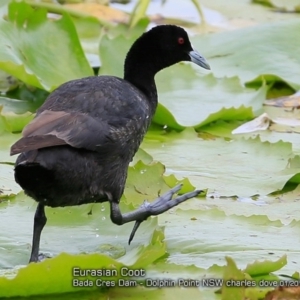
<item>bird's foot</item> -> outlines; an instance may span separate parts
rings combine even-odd
[[[179,196],[172,200],[173,195],[179,191],[182,187],[182,184],[176,186],[170,190],[166,193],[159,197],[151,203],[145,200],[141,206],[136,213],[141,212],[140,214],[141,218],[137,219],[134,226],[129,239],[129,245],[132,240],[138,228],[142,222],[146,220],[149,216],[153,216],[158,215],[165,212],[183,202],[200,194],[203,190],[197,190]]]
[[[39,253],[38,256],[30,259],[29,263],[32,262],[41,262],[45,260],[46,259],[54,257],[49,253]]]

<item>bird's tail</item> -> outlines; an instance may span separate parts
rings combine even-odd
[[[16,162],[15,169],[15,180],[25,191],[38,190],[45,188],[45,183],[52,181],[54,176],[53,171],[48,169],[35,160],[32,153],[24,152],[18,158]]]

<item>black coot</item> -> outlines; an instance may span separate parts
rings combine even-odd
[[[195,191],[178,197],[172,200],[172,196],[181,189],[181,185],[177,186],[151,203],[145,203],[135,211],[122,214],[119,208],[119,202],[124,190],[128,166],[139,146],[149,126],[157,105],[157,93],[154,77],[157,72],[180,61],[191,61],[204,68],[209,69],[208,63],[191,45],[187,34],[182,28],[171,25],[156,26],[138,38],[132,46],[127,55],[124,68],[124,79],[110,76],[89,77],[68,82],[62,85],[52,93],[38,111],[34,119],[23,131],[23,137],[11,147],[11,155],[21,153],[16,162],[15,171],[15,179],[29,196],[36,200],[38,204],[34,219],[33,241],[30,262],[38,262],[40,237],[43,228],[47,221],[44,210],[44,205],[53,207],[77,205],[88,203],[110,201],[111,221],[119,225],[136,220],[129,241],[131,241],[140,223],[152,215],[158,215],[186,200],[197,195],[201,191]]]

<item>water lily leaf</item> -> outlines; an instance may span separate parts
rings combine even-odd
[[[54,258],[46,260],[40,263],[34,263],[20,269],[13,278],[7,278],[9,271],[6,272],[6,276],[0,277],[0,297],[25,296],[61,293],[73,291],[90,290],[94,290],[98,288],[97,281],[101,280],[109,282],[115,286],[120,285],[118,279],[126,280],[131,278],[122,276],[121,268],[125,265],[116,260],[103,254],[73,255],[63,253]],[[134,270],[139,268],[144,270],[149,264],[164,254],[165,252],[162,241],[163,234],[157,235],[154,233],[153,239],[147,247],[140,247],[139,251],[133,258],[133,264],[128,265],[130,270]],[[114,271],[114,273],[106,275],[98,276],[89,275],[83,276],[75,276],[74,269],[76,266],[77,270],[82,269],[95,270],[97,269]],[[74,282],[75,279],[89,281],[89,286],[78,287]],[[102,290],[106,290],[106,286],[102,285]]]
[[[205,140],[198,138],[194,131],[187,129],[179,134],[171,133],[168,135],[169,139],[161,143],[164,147],[159,147],[145,139],[142,144],[142,148],[152,155],[154,159],[162,162],[167,168],[167,173],[173,173],[177,177],[188,177],[191,183],[198,188],[209,187],[209,191],[213,191],[221,196],[231,196],[235,195],[248,197],[256,194],[263,195],[282,189],[286,182],[295,174],[293,170],[285,171],[288,164],[288,159],[293,156],[292,151],[291,144],[280,142],[273,144],[266,142],[262,143],[258,138],[247,140],[241,139],[229,141],[218,138],[214,140]]]
[[[238,269],[235,263],[232,258],[228,257],[226,257],[227,266],[226,267],[224,271],[224,283],[222,287],[222,300],[233,299],[244,299],[245,290],[245,286],[237,286],[233,288],[232,286],[228,286],[225,281],[233,281],[236,283],[245,279],[245,275],[242,271]]]
[[[145,200],[150,200],[150,202],[166,192],[172,187],[176,185],[181,182],[185,184],[182,189],[179,193],[180,194],[193,191],[195,188],[191,184],[187,178],[179,182],[175,177],[166,179],[163,175],[165,171],[165,167],[159,162],[154,162],[150,164],[146,164],[139,160],[134,166],[129,167],[128,172],[128,177],[126,183],[126,188],[124,194],[126,203],[131,203],[135,206],[139,206]]]
[[[184,27],[191,28],[192,32],[203,33],[209,33],[217,31],[231,30],[238,28],[252,26],[258,23],[266,23],[272,21],[285,20],[295,18],[292,14],[281,14],[275,13],[271,10],[267,10],[258,5],[253,5],[249,0],[233,0],[227,1],[225,6],[223,0],[217,0],[213,1],[209,0],[204,0],[198,1],[194,0],[190,1],[173,0],[171,1],[164,1],[162,6],[161,1],[151,1],[148,8],[147,13],[152,21],[159,24],[164,23],[176,24]],[[132,3],[125,5],[112,4],[130,13],[133,7]],[[201,22],[204,22],[200,26],[195,26]],[[199,10],[199,1],[201,3],[201,7]]]
[[[189,266],[195,265],[195,268],[199,268],[199,276],[211,276],[214,271],[210,268],[214,263],[224,264],[224,257],[219,254],[229,250],[240,268],[244,268],[249,262],[257,259],[264,260],[270,257],[280,258],[286,251],[286,247],[290,249],[288,255],[289,263],[281,272],[286,272],[292,274],[295,270],[295,263],[300,260],[298,251],[295,247],[294,237],[298,230],[299,222],[294,222],[287,226],[283,226],[281,222],[271,222],[264,215],[247,217],[227,216],[222,212],[216,209],[207,210],[208,201],[201,201],[193,199],[180,205],[181,209],[192,205],[198,208],[185,211],[179,209],[166,213],[156,218],[149,219],[141,228],[131,246],[126,246],[132,223],[118,227],[110,223],[108,205],[89,205],[78,207],[55,209],[47,208],[48,223],[42,235],[42,251],[56,254],[62,251],[61,240],[64,240],[63,250],[70,253],[95,252],[106,253],[112,256],[120,249],[119,253],[127,253],[116,260],[130,266],[135,263],[140,267],[143,261],[148,262],[158,258],[166,252],[166,245],[169,255],[166,261],[187,266],[186,270],[181,266],[177,268],[182,271],[182,276],[191,272],[191,276],[197,275]],[[35,206],[31,206],[32,201],[20,193],[15,201],[0,204],[0,228],[12,222],[16,225],[10,227],[7,236],[3,233],[0,239],[0,265],[7,268],[27,261],[30,249],[29,243],[31,239],[32,222]],[[149,244],[147,240],[157,225],[157,219],[159,224],[166,227],[166,244],[162,243],[162,231],[155,231]],[[200,291],[204,299],[218,299],[212,291]],[[285,243],[273,238],[275,234],[285,236]],[[148,248],[151,254],[142,255],[139,250]],[[159,276],[159,270],[155,273],[152,266],[150,276]],[[121,211],[127,211],[132,208],[122,204]],[[166,272],[172,271],[172,267],[164,266]],[[113,289],[115,295],[119,295],[120,289]],[[222,227],[222,236],[217,232]],[[265,214],[265,207],[260,213]],[[221,272],[219,268],[215,276]],[[89,298],[87,294],[82,299]],[[184,231],[184,235],[177,234]],[[166,143],[164,148],[169,148]],[[11,217],[16,216],[16,221]],[[56,239],[59,234],[60,239]]]
[[[213,139],[216,137],[220,137],[233,139],[237,137],[232,134],[232,131],[242,124],[242,121],[237,121],[239,120],[233,121],[226,121],[220,120],[215,122],[214,122],[201,127],[199,130],[198,135],[201,138],[206,139],[205,137],[207,136],[212,138]],[[245,136],[244,134],[243,137]]]
[[[297,18],[293,20],[249,27],[249,28],[203,36],[198,36],[193,39],[193,43],[195,47],[200,49],[209,62],[213,72],[217,77],[230,76],[238,76],[244,82],[256,82],[260,84],[264,82],[284,81],[296,90],[300,88],[299,80],[296,79],[300,77],[300,59],[298,53],[300,46],[300,40],[298,34],[300,30],[300,22]]]
[[[126,188],[124,192],[125,200],[126,203],[131,203],[135,206],[140,206],[144,200],[149,200],[149,202],[155,199],[161,194],[162,194],[171,188],[165,183],[163,176],[165,169],[161,163],[157,162],[153,162],[152,164],[148,165],[142,162],[143,161],[139,161],[133,166],[129,167],[128,172],[128,177],[126,183]]]
[[[255,263],[247,266],[246,270],[241,270],[237,268],[235,261],[230,257],[226,257],[227,265],[224,270],[224,280],[222,288],[222,299],[261,299],[264,297],[268,290],[272,289],[271,283],[277,286],[278,282],[277,283],[278,277],[270,275],[269,277],[269,273],[281,269],[286,263],[286,257],[284,256],[277,261],[264,261],[259,263]],[[249,271],[253,271],[254,275],[250,274]],[[257,278],[253,276],[260,275],[261,277]],[[251,268],[254,266],[254,269]]]
[[[21,134],[13,134],[6,132],[0,132],[0,142],[1,140],[0,147],[0,162],[3,163],[9,163],[13,164],[15,162],[16,158],[16,156],[10,156],[10,149],[11,145],[15,143],[20,137],[21,139]],[[13,180],[13,177],[11,177],[11,180]],[[1,172],[0,174],[1,176]]]
[[[9,130],[9,126],[6,121],[5,117],[1,115],[1,112],[3,108],[4,107],[0,106],[0,132],[2,133]]]
[[[252,1],[244,0],[229,0],[225,6],[223,0],[217,0],[213,1],[209,0],[201,0],[201,4],[204,8],[204,13],[207,21],[210,26],[204,26],[199,29],[197,27],[197,31],[201,30],[205,32],[211,32],[229,30],[252,26],[258,24],[273,22],[283,20],[292,19],[296,17],[291,14],[284,14],[274,13],[274,11],[266,9],[258,5],[253,5]],[[183,11],[187,11],[184,8]],[[170,6],[172,5],[170,2]],[[185,3],[182,5],[186,5]]]
[[[273,99],[269,99],[264,102],[264,105],[271,106],[289,108],[298,108],[300,105],[300,91],[297,92],[297,93],[287,96],[277,98]]]
[[[137,152],[134,156],[132,162],[131,161],[130,166],[132,166],[136,165],[138,161],[141,161],[146,164],[149,164],[153,162],[153,160],[152,156],[145,151],[141,148],[139,148]]]
[[[124,226],[118,227],[110,223],[108,210],[100,205],[93,205],[91,211],[91,206],[74,207],[67,209],[47,209],[48,223],[41,238],[48,244],[47,248],[53,253],[57,252],[58,248],[62,249],[62,240],[64,240],[64,251],[76,253],[79,249],[88,253],[102,250],[98,244],[109,245],[114,249],[119,245],[126,249],[126,254],[119,258],[115,259],[102,254],[86,254],[74,255],[62,253],[56,257],[37,264],[31,264],[24,268],[5,269],[0,271],[0,286],[4,288],[0,290],[0,296],[14,296],[18,295],[29,296],[41,294],[47,298],[47,294],[58,293],[63,293],[76,290],[77,294],[63,295],[64,299],[90,299],[91,294],[86,292],[89,288],[72,287],[72,269],[76,266],[85,269],[114,269],[124,265],[129,266],[130,269],[137,269],[141,268],[146,270],[147,278],[156,279],[162,278],[160,272],[153,273],[149,265],[166,253],[166,246],[163,241],[164,236],[161,230],[155,230],[152,236],[153,229],[157,226],[156,218],[149,220],[137,240],[132,241],[137,245],[127,246],[126,240],[131,229],[131,225],[124,232]],[[17,200],[0,205],[0,223],[7,224],[14,222],[16,226],[12,226],[6,235],[2,234],[0,239],[1,249],[0,264],[6,268],[15,263],[24,263],[28,258],[29,250],[28,241],[31,230],[34,211],[30,204],[31,200],[20,194]],[[163,269],[174,272],[173,278],[177,280],[175,272],[181,270],[180,275],[188,279],[193,271],[194,277],[199,276],[201,269],[181,266],[175,268],[164,263]],[[98,295],[112,295],[112,299],[120,295],[122,289],[119,287],[108,290],[98,289]],[[213,268],[207,271],[203,270],[202,274],[220,274],[220,268]],[[203,291],[204,299],[216,299],[214,293],[209,291]],[[198,289],[188,288],[188,294],[193,296],[199,293]],[[131,293],[139,300],[140,293],[134,288]],[[42,241],[42,251],[46,250],[45,245]],[[18,222],[13,221],[12,216],[16,216]],[[119,279],[109,277],[108,280],[115,280]],[[160,296],[160,292],[152,294]],[[85,294],[80,293],[81,289]],[[60,275],[56,277],[58,271]],[[10,287],[16,285],[14,289]],[[87,278],[93,280],[96,278]],[[166,295],[167,291],[162,294]],[[142,280],[145,278],[137,278]]]
[[[256,118],[248,122],[247,122],[236,128],[232,131],[232,134],[242,134],[249,133],[257,131],[263,131],[268,129],[271,130],[281,132],[295,132],[299,133],[300,131],[300,122],[298,119],[292,118],[271,118],[267,113],[263,113],[263,114]]]
[[[170,176],[164,176],[164,180],[168,186],[172,187],[180,183],[183,184],[183,185],[180,191],[179,190],[179,194],[182,194],[190,192],[196,189],[195,188],[192,184],[191,184],[187,178],[181,179],[183,180],[179,180],[172,174],[168,175]]]
[[[123,79],[124,69],[124,63],[126,55],[128,51],[133,43],[146,29],[148,22],[143,20],[133,28],[129,30],[127,26],[118,26],[110,30],[109,30],[107,34],[103,36],[100,43],[99,52],[102,63],[100,70],[99,75],[108,75],[117,76]]]
[[[124,192],[125,199],[124,200],[127,204],[131,203],[136,207],[141,205],[146,199],[150,202],[166,192],[172,187],[176,186],[180,183],[183,184],[182,189],[178,193],[179,195],[195,190],[195,187],[191,184],[187,178],[180,180],[176,179],[176,177],[171,175],[167,177],[163,175],[165,171],[165,166],[158,162],[152,162],[147,164],[139,160],[135,165],[129,167],[128,172],[128,177],[126,183],[126,188]],[[206,191],[202,192],[201,196],[205,195]],[[141,156],[138,152],[137,157]]]
[[[40,102],[30,101],[23,99],[15,99],[4,97],[0,97],[0,104],[3,108],[3,112],[19,114],[23,114],[29,111],[30,112],[35,112],[39,107],[42,103]]]
[[[277,271],[283,268],[287,263],[287,259],[286,255],[284,255],[276,261],[269,261],[271,260],[263,261],[256,261],[250,264],[248,264],[244,271],[245,272],[249,274],[253,277],[256,276],[260,276],[264,274],[269,274],[269,273]]]
[[[248,122],[243,124],[232,131],[232,134],[240,134],[247,133],[264,130],[268,129],[272,120],[270,118],[267,113],[263,113],[263,114],[252,120]]]
[[[258,215],[262,214],[262,210],[264,210],[263,214],[267,216],[270,221],[275,221],[280,220],[281,223],[287,225],[291,224],[294,220],[299,221],[300,219],[299,196],[300,190],[300,185],[292,191],[271,196],[259,197],[258,199],[247,197],[240,197],[236,199],[219,197],[214,193],[208,194],[209,200],[208,202],[202,203],[208,210],[216,207],[225,212],[226,215],[236,215],[248,217],[252,215]],[[192,200],[185,204],[185,207],[196,209],[200,204]]]
[[[195,263],[199,266],[211,256],[213,257],[211,261],[221,256],[219,251],[212,249],[216,244],[230,242],[239,244],[234,251],[234,256],[238,258],[240,264],[245,264],[239,260],[246,254],[251,256],[251,248],[255,252],[255,249],[249,245],[249,237],[256,240],[260,235],[264,239],[265,233],[275,226],[274,232],[278,232],[278,226],[283,226],[276,222],[268,223],[263,216],[246,219],[234,219],[231,226],[226,222],[222,216],[211,212],[202,212],[198,222],[202,224],[188,224],[190,218],[181,214],[181,210],[177,210],[174,218],[174,214],[167,215],[161,220],[162,224],[166,224],[169,237],[166,239],[171,239],[171,243],[176,240],[172,233],[181,228],[188,230],[188,234],[185,234],[185,238],[177,241],[180,242],[177,248],[167,248],[172,257],[167,260],[171,260],[173,264],[159,262],[147,269],[147,275],[150,278],[161,278],[165,276],[169,279],[173,279],[178,281],[178,278],[190,278],[199,280],[204,277],[209,278],[221,278],[220,273],[222,268],[211,267],[207,270],[192,265]],[[282,258],[272,264],[270,261],[265,263],[270,263],[270,267],[266,267],[263,262],[253,264],[254,269],[249,268],[249,273],[257,274],[267,272],[278,270],[283,264],[279,262],[286,260]],[[210,232],[206,232],[206,225],[207,219],[215,225],[207,224],[207,228],[214,230],[215,226],[220,223],[223,229],[222,234],[222,243],[217,234]],[[244,225],[249,226],[249,222],[251,223],[250,227],[245,228],[245,232],[249,232],[246,237],[243,232],[242,235],[244,242],[241,244],[239,235],[236,235],[233,228],[237,230],[244,227]],[[264,253],[259,246],[256,253],[253,253],[253,259],[258,255],[263,259]],[[205,240],[212,236],[218,240],[214,244],[213,240],[208,243],[210,245],[207,249]],[[227,252],[230,247],[223,244],[220,251],[224,251],[224,246]],[[211,299],[213,293],[205,294],[205,299]],[[177,263],[189,263],[186,268]],[[234,237],[226,237],[232,231]],[[289,270],[294,267],[294,263],[290,263]],[[195,209],[189,216],[197,214]],[[255,241],[255,245],[259,245],[261,241]],[[198,232],[201,227],[201,235],[195,233]],[[273,239],[274,244],[279,240]],[[292,243],[292,236],[288,243]],[[254,229],[258,235],[255,237]],[[193,245],[197,240],[199,244]],[[186,244],[181,242],[186,239]],[[199,260],[195,258],[202,256]],[[207,218],[203,217],[208,213]],[[296,225],[292,225],[289,230]],[[192,232],[188,229],[192,227]],[[275,246],[270,245],[270,249]],[[264,267],[264,272],[260,270]],[[263,227],[263,233],[260,232]],[[249,246],[250,249],[245,251]],[[192,256],[190,260],[188,256]],[[273,280],[277,278],[273,276]],[[180,216],[182,217],[180,222]]]
[[[265,207],[261,208],[260,215],[252,215],[248,217],[232,215],[228,216],[217,208],[207,209],[206,204],[209,200],[205,201],[194,203],[194,209],[189,209],[190,202],[184,203],[172,214],[163,214],[159,216],[159,224],[165,225],[165,238],[168,253],[167,262],[181,265],[190,266],[194,265],[199,268],[209,269],[214,263],[220,266],[225,266],[225,257],[226,253],[230,253],[230,255],[235,261],[240,269],[245,269],[248,274],[254,277],[258,277],[260,273],[266,275],[273,271],[276,276],[280,268],[280,274],[293,274],[298,268],[300,253],[294,240],[300,225],[299,221],[295,221],[288,225],[284,225],[279,221],[271,221],[264,215]],[[284,245],[280,240],[273,237],[278,235],[286,237]],[[177,236],[178,232],[183,232],[179,240]],[[249,265],[249,263],[258,260],[262,262],[253,263]],[[287,264],[284,256],[287,255]],[[288,253],[285,249],[289,249]],[[271,260],[275,262],[269,262]]]
[[[76,219],[76,224],[84,224],[84,219],[88,226],[88,230],[93,237],[90,236],[90,243],[80,239],[79,247],[74,253],[91,250],[103,251],[106,253],[107,249],[106,245],[115,244],[120,238],[121,230],[111,223],[109,214],[108,203],[103,203],[100,210],[100,205],[87,205],[85,209],[82,207],[58,210],[47,208],[48,223],[51,225],[51,220],[55,219],[54,224],[59,221],[59,225],[64,225],[64,214],[71,214],[72,219]],[[128,178],[122,202],[123,203],[122,210],[124,212],[132,210],[136,207],[141,205],[145,199],[152,201],[160,194],[170,189],[164,180],[164,166],[156,162],[152,162],[151,156],[147,155],[144,151],[140,150],[136,156],[149,164],[144,163],[140,160],[134,165],[129,167]],[[5,210],[6,214],[11,209],[10,215],[22,216],[23,221],[28,216],[27,222],[31,224],[33,212],[35,206],[29,199],[25,197],[30,204],[23,205],[24,200],[19,201]],[[3,149],[0,153],[2,162],[14,162],[15,158],[9,158],[9,146],[17,139],[19,135],[3,134]],[[73,243],[72,237],[74,233],[70,233],[69,238],[71,238],[70,244],[73,246],[69,249],[62,249],[60,243],[55,244],[57,231],[55,229],[49,231],[54,241],[49,250],[58,253],[63,250],[73,253],[76,248]],[[14,254],[14,258],[6,259],[7,255],[10,257],[11,253],[4,251],[1,256],[5,264],[8,262],[19,262],[28,252],[28,248],[24,243],[24,247],[20,251],[20,256]],[[97,238],[101,235],[98,226],[106,228],[105,232],[111,238],[101,238],[101,249],[96,247],[98,240]],[[15,184],[13,173],[13,166],[6,166],[11,170],[7,179],[9,183],[17,186],[19,193],[20,187]],[[27,227],[28,231],[23,233],[27,244],[31,239],[31,225],[26,224],[22,228]],[[124,236],[124,243],[126,246],[132,227],[132,223],[121,227],[129,229]],[[86,217],[100,212],[100,216],[93,221],[93,217]],[[150,217],[149,221],[154,227],[157,222],[157,218],[151,219]],[[12,192],[6,192],[3,187],[3,195],[7,195]],[[186,179],[186,186],[190,186],[189,182]],[[1,220],[6,220],[3,215]],[[23,198],[23,194],[17,196]],[[147,225],[143,223],[142,228]],[[70,232],[74,232],[70,227]],[[112,232],[108,229],[112,227]],[[117,240],[113,238],[119,236]],[[87,233],[84,239],[88,237]],[[49,217],[53,214],[52,219]],[[131,205],[123,205],[127,203]],[[46,232],[48,230],[46,225]],[[84,230],[87,230],[85,226]]]
[[[164,233],[162,227],[153,232],[153,234],[149,244],[141,247],[137,247],[128,252],[126,255],[121,257],[120,261],[128,265],[131,265],[138,269],[139,268],[144,268],[150,264],[166,254],[166,245],[164,241],[163,243],[164,237]]]
[[[124,287],[118,287],[105,290],[107,291],[100,290],[102,291],[68,293],[60,294],[55,294],[55,300],[81,300],[102,299],[106,299],[117,300],[124,299],[139,300],[144,298],[145,294],[151,299],[155,299],[159,300],[170,299],[183,298],[187,296],[191,297],[191,299],[210,300],[214,300],[219,299],[212,294],[214,293],[210,293],[209,298],[201,292],[196,288],[183,289],[179,287],[169,287],[165,289],[157,288],[146,289],[142,286],[132,287],[134,288]],[[48,295],[43,295],[42,298],[46,300],[53,300],[54,295],[46,296]],[[33,300],[39,300],[42,296],[31,296],[30,299]],[[20,300],[25,300],[29,298],[17,298]]]
[[[194,265],[185,266],[180,264],[175,263],[169,263],[164,259],[160,259],[160,260],[151,265],[147,269],[147,277],[153,279],[158,279],[162,280],[164,279],[175,282],[176,286],[179,286],[184,289],[188,293],[189,290],[193,290],[193,284],[200,290],[201,294],[200,298],[196,299],[203,299],[213,300],[220,299],[219,295],[215,294],[216,288],[221,287],[224,268],[225,267],[221,266],[213,265],[207,269],[201,268]],[[171,287],[163,287],[162,290],[167,290],[171,289]],[[208,280],[212,278],[214,280],[210,283]],[[177,297],[173,298],[177,300]]]
[[[0,71],[0,92],[4,93],[15,89],[16,88],[17,88],[20,83],[16,78],[1,70]]]
[[[48,90],[52,90],[56,87],[65,82],[74,79],[86,76],[93,75],[92,69],[89,65],[81,47],[73,24],[71,20],[67,15],[63,15],[61,19],[54,21],[47,20],[47,11],[43,9],[34,10],[27,4],[23,2],[11,2],[9,5],[9,20],[0,19],[0,42],[2,46],[0,50],[0,68],[19,79],[28,84]],[[40,55],[45,52],[46,56]],[[59,66],[59,71],[56,67]]]
[[[0,204],[1,202],[1,198],[3,198],[7,199],[16,195],[22,190],[20,186],[14,181],[14,170],[13,166],[4,164],[0,164]]]
[[[260,110],[267,91],[266,87],[262,87],[259,91],[243,87],[237,77],[231,78],[216,79],[212,74],[204,76],[197,75],[190,65],[184,64],[178,64],[162,71],[156,76],[160,102],[175,116],[176,121],[183,126],[192,126],[197,128],[218,120],[243,120],[251,118]],[[162,125],[167,125],[173,128],[173,124],[168,124],[168,117],[164,117],[163,113],[159,118],[157,112],[154,121]]]
[[[192,265],[183,265],[175,263],[170,263],[165,259],[163,258],[151,265],[147,269],[147,275],[150,278],[163,278],[175,280],[178,280],[178,278],[183,278],[198,279],[198,280],[206,278],[223,278],[224,266],[213,265],[206,269],[198,266]]]
[[[191,297],[191,299],[209,300],[213,300],[217,299],[212,294],[209,298],[203,297],[203,293],[196,288],[184,289],[180,287],[169,287],[161,289],[147,289],[140,287],[132,289],[125,288],[121,289],[111,289],[108,294],[110,299],[115,300],[122,299],[126,299],[139,300],[145,298],[145,296],[150,299],[164,300],[167,299],[181,299],[187,297]]]
[[[293,153],[299,155],[300,153],[299,126],[299,113],[298,109],[289,109],[285,106],[281,107],[264,106],[264,110],[268,115],[271,119],[269,130],[261,131],[257,132],[234,135],[230,134],[232,130],[236,130],[239,126],[243,126],[241,122],[216,122],[200,129],[207,133],[217,136],[222,136],[227,138],[236,139],[244,138],[247,139],[252,138],[259,137],[262,142],[267,141],[271,143],[275,143],[281,141],[291,143]],[[293,106],[293,101],[289,102],[288,100],[287,104],[289,103]],[[281,105],[281,100],[278,104]]]
[[[158,103],[158,106],[154,116],[152,120],[152,122],[163,126],[164,127],[168,127],[177,130],[183,130],[185,127],[177,122],[174,116],[165,106],[160,103]]]
[[[272,7],[277,9],[277,11],[279,10],[283,12],[300,12],[300,1],[298,0],[252,0],[252,2],[264,5],[265,6]]]
[[[157,218],[150,218],[141,225],[131,245],[128,245],[128,241],[133,225],[131,223],[120,226],[113,224],[110,219],[110,211],[108,203],[102,204],[94,204],[65,208],[58,208],[54,209],[47,207],[46,212],[48,220],[42,234],[41,243],[41,252],[53,257],[63,252],[71,254],[78,254],[103,253],[115,258],[122,258],[123,263],[129,265],[138,261],[138,257],[142,256],[143,249],[147,249],[149,257],[144,257],[145,262],[151,260],[151,256],[155,260],[161,256],[165,255],[165,248],[161,241],[163,238],[161,231],[155,234],[152,233],[157,229]],[[24,193],[19,193],[16,198],[9,201],[4,201],[0,203],[0,213],[1,219],[0,224],[2,228],[8,224],[13,224],[6,232],[2,232],[0,239],[0,269],[7,268],[14,268],[15,266],[27,264],[30,252],[32,237],[32,230],[33,218],[36,206],[32,199],[24,195]],[[122,212],[127,212],[133,208],[122,203],[120,207]],[[149,244],[149,240],[153,240],[150,243],[152,248],[147,248]],[[63,239],[64,243],[60,243]],[[141,261],[137,264],[141,265]]]
[[[259,137],[262,142],[265,142],[276,143],[281,141],[292,144],[292,150],[294,154],[300,155],[300,145],[299,134],[294,132],[286,132],[286,130],[285,130],[281,132],[269,131],[261,131],[258,133],[251,134],[250,136],[246,136],[245,138],[252,138]]]
[[[28,112],[21,114],[16,114],[12,112],[3,112],[2,110],[2,106],[0,106],[0,117],[3,121],[3,126],[6,131],[13,132],[20,132],[34,117],[33,113]]]
[[[30,264],[24,268],[20,269],[14,278],[12,279],[4,277],[0,277],[0,284],[1,288],[0,293],[0,297],[25,296],[59,293],[79,290],[89,289],[86,287],[72,287],[72,283],[74,278],[72,270],[75,266],[81,269],[94,269],[98,268],[113,269],[119,270],[122,266],[122,264],[111,258],[101,254],[79,255],[71,255],[63,253],[55,258],[46,260],[43,262],[36,264]],[[120,276],[114,276],[110,279],[115,280]],[[91,280],[91,277],[85,278]]]

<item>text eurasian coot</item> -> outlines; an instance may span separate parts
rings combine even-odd
[[[158,215],[186,200],[198,195],[200,191],[187,193],[172,200],[172,196],[181,189],[180,184],[150,203],[146,202],[135,211],[122,214],[119,208],[119,202],[123,193],[129,164],[137,150],[149,126],[157,106],[157,93],[154,77],[157,72],[180,61],[191,61],[204,68],[209,69],[209,65],[203,57],[192,48],[187,33],[182,28],[171,25],[156,26],[135,41],[127,55],[124,68],[124,79],[111,76],[94,76],[67,82],[52,92],[38,111],[33,121],[27,125],[23,131],[23,137],[11,147],[11,155],[21,153],[17,159],[15,169],[15,179],[29,196],[36,200],[38,204],[34,219],[33,241],[30,262],[38,262],[40,237],[47,220],[45,215],[44,206],[52,207],[78,205],[95,202],[110,201],[111,221],[119,225],[136,220],[129,241],[131,241],[140,223],[152,215]]]

